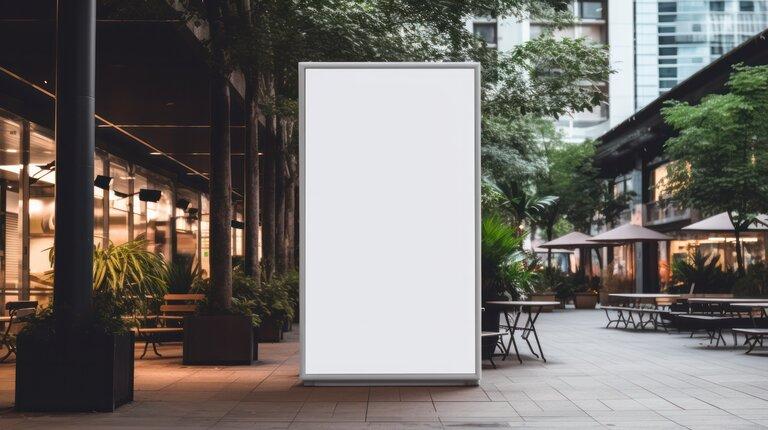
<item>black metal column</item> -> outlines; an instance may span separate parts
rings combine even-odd
[[[90,312],[92,280],[93,228],[94,217],[93,180],[95,140],[95,64],[96,0],[59,0],[57,15],[56,104],[55,133],[56,137],[55,266],[54,310],[62,319],[82,317]]]

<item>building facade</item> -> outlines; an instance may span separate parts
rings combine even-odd
[[[607,46],[611,68],[614,72],[604,86],[608,102],[589,111],[572,113],[559,119],[556,124],[567,141],[576,142],[600,136],[685,79],[754,35],[768,27],[768,0],[574,0],[569,7],[574,17],[574,24],[554,32],[559,37],[583,37],[597,44]],[[477,17],[470,22],[474,32],[491,46],[503,51],[509,50],[551,29],[551,23],[511,18]]]
[[[700,69],[764,29],[768,26],[768,0],[635,0],[636,98],[636,109],[640,109]]]
[[[756,65],[768,65],[768,30],[764,30],[681,82],[649,103],[635,114],[600,137],[596,155],[596,163],[606,181],[613,185],[615,195],[630,191],[635,194],[629,208],[613,227],[627,223],[642,225],[674,237],[670,242],[646,243],[609,247],[602,259],[614,261],[613,273],[634,282],[634,290],[638,292],[657,292],[671,281],[671,266],[675,260],[684,258],[696,249],[707,255],[718,255],[721,266],[734,267],[736,258],[735,239],[731,233],[688,232],[682,228],[702,219],[701,214],[694,208],[683,208],[668,196],[663,186],[668,160],[664,152],[664,142],[674,134],[661,117],[661,109],[667,100],[680,100],[695,104],[708,94],[722,92],[735,64]],[[748,232],[743,234],[743,249],[746,266],[766,259],[766,236],[764,232]]]

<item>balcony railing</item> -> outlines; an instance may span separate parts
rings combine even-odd
[[[670,200],[660,200],[658,201],[646,203],[646,225],[655,225],[682,220],[690,218],[690,210],[684,208],[677,202]]]

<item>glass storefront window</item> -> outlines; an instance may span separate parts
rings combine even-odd
[[[177,189],[177,198],[175,208],[176,250],[176,254],[196,261],[198,244],[200,207],[199,206],[199,194],[191,190],[184,188]]]
[[[127,242],[129,238],[128,225],[128,220],[130,201],[129,196],[133,190],[132,178],[129,173],[127,165],[123,162],[115,158],[111,158],[109,166],[109,175],[112,179],[109,195],[109,240],[114,244],[121,244]]]
[[[204,272],[204,276],[208,276],[210,272],[210,241],[209,236],[210,232],[209,228],[210,224],[210,205],[208,197],[202,194],[201,199],[200,217],[201,253],[201,257],[200,262],[202,271]]]
[[[49,256],[49,252],[54,243],[55,227],[55,145],[51,134],[38,128],[33,128],[30,134],[30,144],[28,173],[29,177],[29,267],[30,291],[47,291],[51,294],[53,286],[45,274],[51,267]]]
[[[243,250],[244,244],[244,228],[232,228],[231,230],[232,252],[232,256],[243,256],[244,254]],[[242,202],[233,204],[233,219],[240,223],[242,223],[244,219],[243,213]]]
[[[0,117],[0,200],[3,209],[0,220],[0,305],[4,305],[6,301],[17,300],[21,269],[21,251],[22,247],[19,220],[19,201],[20,197],[19,186],[20,156],[21,128],[19,123],[6,118]],[[4,306],[0,309],[0,313],[4,312]]]

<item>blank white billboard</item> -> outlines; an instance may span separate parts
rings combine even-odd
[[[299,65],[300,85],[301,246],[301,378],[307,383],[425,382],[478,382],[480,374],[479,341],[479,132],[479,65],[472,63],[303,63]]]

